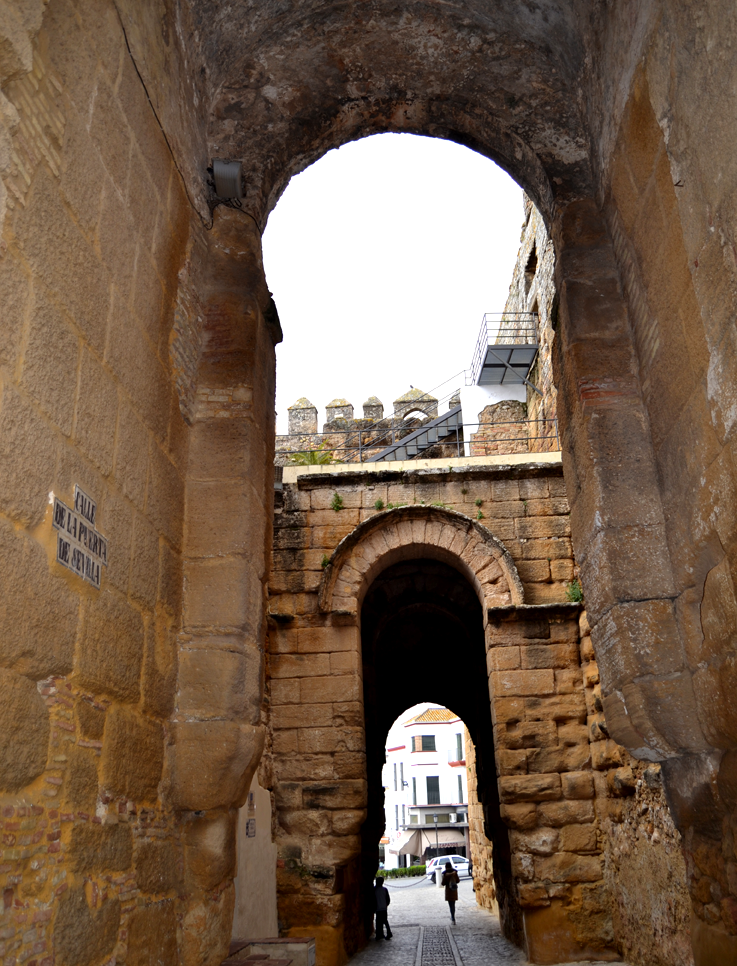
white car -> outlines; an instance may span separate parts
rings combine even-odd
[[[435,882],[435,872],[440,862],[440,874],[444,873],[446,862],[450,862],[460,877],[470,875],[470,864],[468,859],[459,855],[450,855],[432,858],[426,867],[426,876],[433,882]]]

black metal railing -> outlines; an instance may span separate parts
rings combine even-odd
[[[405,435],[414,431],[419,427],[415,426],[407,428],[405,415],[396,410],[376,422],[376,426],[346,430],[336,430],[331,432],[284,435],[277,435],[277,440],[291,438],[311,439],[315,437],[330,437],[344,432],[349,434],[344,442],[343,449],[357,448],[360,452],[362,448],[361,438],[367,438],[370,433],[381,433],[385,430],[394,433],[406,430]],[[435,402],[438,408],[456,397],[460,398],[460,388],[457,388],[436,400],[430,393],[425,393],[412,402],[422,412],[421,406],[429,401]],[[441,418],[442,414],[437,417],[426,417],[427,420]]]
[[[422,451],[401,458],[410,459],[433,458],[424,454],[439,447],[443,452],[438,458],[458,458],[468,456],[512,455],[521,452],[556,452],[560,450],[557,418],[542,418],[494,423],[462,423],[457,425],[450,435],[425,447]],[[362,463],[369,457],[376,457],[380,451],[401,443],[405,439],[423,427],[392,425],[385,428],[338,430],[327,433],[282,435],[277,437],[277,458],[284,458],[284,465],[304,464],[300,457],[313,453],[324,455],[324,463]],[[308,465],[319,465],[320,460],[316,460]]]
[[[484,313],[470,369],[466,371],[466,385],[474,385],[478,383],[479,375],[486,359],[488,346],[497,344],[537,345],[537,312],[504,313]],[[527,321],[526,325],[520,324]]]

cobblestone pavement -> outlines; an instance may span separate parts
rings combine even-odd
[[[461,880],[456,913],[456,925],[452,925],[442,889],[438,889],[424,879],[386,881],[391,897],[389,920],[394,935],[391,941],[372,941],[350,961],[350,966],[522,966],[528,961],[521,951],[501,936],[498,919],[476,905],[470,879]],[[588,966],[626,966],[621,964],[588,963]]]

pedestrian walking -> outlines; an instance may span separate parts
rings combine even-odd
[[[458,891],[459,877],[457,873],[450,862],[446,862],[445,866],[445,870],[442,876],[441,885],[445,887],[445,901],[448,902],[452,923],[455,924],[455,906],[458,899]]]
[[[383,886],[384,880],[383,876],[377,876],[375,880],[374,897],[374,910],[376,914],[376,940],[391,939],[393,935],[388,922],[388,909],[391,899],[387,888]],[[384,926],[386,929],[386,936],[384,936]]]

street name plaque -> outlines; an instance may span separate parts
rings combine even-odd
[[[108,554],[108,546],[106,538],[99,533],[95,526],[97,509],[96,504],[79,486],[75,484],[74,499],[74,507],[70,508],[55,495],[54,499],[52,524],[57,531],[57,562],[74,572],[98,590],[101,583],[101,568],[107,566]]]

